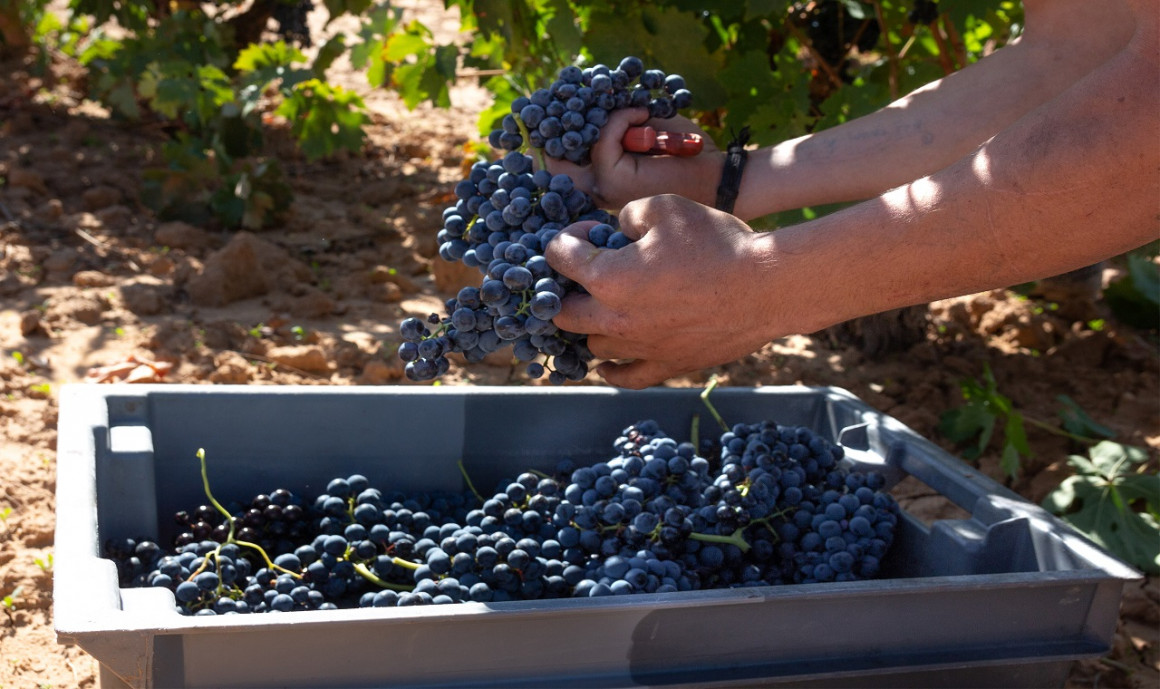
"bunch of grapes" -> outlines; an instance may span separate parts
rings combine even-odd
[[[560,330],[553,321],[569,293],[582,292],[584,288],[553,270],[543,256],[548,243],[566,226],[582,220],[595,220],[587,239],[599,248],[620,249],[629,243],[613,216],[601,209],[565,175],[536,168],[527,148],[583,164],[589,162],[588,153],[613,109],[646,106],[654,117],[671,117],[692,99],[681,77],[643,68],[641,60],[628,56],[614,71],[601,64],[587,69],[565,67],[551,87],[517,99],[499,129],[489,137],[494,148],[508,150],[500,160],[474,163],[468,177],[455,185],[456,203],[445,209],[437,239],[441,258],[478,268],[483,275],[481,285],[465,287],[445,303],[445,313],[405,319],[400,325],[401,345],[398,352],[410,381],[429,381],[450,370],[449,354],[460,353],[468,363],[480,361],[491,353],[510,346],[529,377],[557,384],[584,379],[593,358],[583,335]]]
[[[917,25],[928,25],[936,21],[939,16],[939,9],[937,0],[915,0],[912,8],[907,16],[907,21],[912,24]]]
[[[535,90],[530,96],[517,98],[512,104],[510,113],[501,120],[501,128],[491,131],[488,142],[495,148],[511,151],[523,149],[526,144],[551,158],[583,165],[590,163],[590,151],[612,111],[634,107],[647,108],[651,118],[668,119],[691,105],[692,96],[681,76],[655,69],[645,70],[640,58],[630,56],[623,59],[614,70],[602,64],[583,69],[572,65],[562,69],[557,78],[548,88]]]
[[[225,536],[188,542],[184,532],[171,553],[151,541],[119,540],[106,544],[106,554],[117,562],[123,586],[159,586],[173,591],[179,612],[198,615],[504,601],[672,592],[712,588],[861,580],[875,577],[894,536],[900,510],[877,473],[854,472],[843,466],[843,451],[806,427],[779,426],[771,422],[740,424],[721,435],[712,456],[702,456],[692,443],[673,440],[652,420],[628,426],[614,442],[610,459],[580,468],[562,459],[551,474],[528,472],[501,482],[488,497],[467,493],[385,493],[360,475],[332,479],[314,500],[300,502],[285,490],[257,497],[251,504],[274,505],[287,498],[303,511],[304,530],[294,530],[293,543],[276,556],[242,537],[240,526],[256,507],[239,507],[224,524]]]
[[[570,177],[532,169],[531,157],[514,150],[497,163],[476,162],[468,178],[456,186],[457,203],[444,211],[444,225],[438,236],[441,257],[478,268],[484,276],[479,287],[467,286],[446,303],[446,316],[431,315],[426,322],[413,316],[400,325],[403,342],[399,349],[408,378],[419,381],[432,379],[449,370],[448,353],[462,353],[468,362],[476,362],[502,347],[511,346],[516,360],[527,363],[526,374],[535,379],[547,374],[552,383],[584,379],[592,357],[582,336],[558,329],[553,322],[566,295],[582,287],[551,269],[543,254],[548,243],[564,226],[583,219],[596,221],[587,238],[599,247],[618,248],[628,244],[627,238],[615,228],[616,218],[595,207],[588,196],[574,187]]]
[[[842,80],[848,82],[852,80],[852,73],[856,63],[847,56],[855,46],[863,54],[874,49],[881,35],[880,26],[874,18],[855,16],[846,5],[838,0],[822,0],[799,5],[793,20],[806,31],[811,46],[818,56],[837,73]]]
[[[780,427],[769,421],[756,424],[740,424],[722,436],[722,469],[712,492],[714,510],[706,511],[705,518],[711,525],[715,519],[718,534],[742,528],[764,569],[760,578],[769,583],[808,583],[820,581],[847,581],[875,577],[882,557],[891,544],[899,513],[898,505],[889,494],[882,492],[886,481],[880,473],[850,472],[841,465],[843,450],[805,427]]]
[[[274,7],[271,15],[277,24],[277,34],[287,42],[308,48],[313,46],[307,17],[314,8],[313,0],[280,0]]]

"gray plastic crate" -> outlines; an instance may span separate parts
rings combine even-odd
[[[78,644],[102,664],[102,687],[495,687],[746,686],[1025,687],[1062,686],[1073,659],[1106,654],[1116,625],[1122,586],[1139,574],[1082,538],[1067,526],[841,389],[796,387],[719,388],[711,398],[729,423],[764,420],[806,426],[844,445],[855,464],[882,470],[892,484],[910,473],[970,513],[971,519],[938,521],[930,527],[905,514],[882,580],[585,599],[205,617],[180,616],[167,589],[119,589],[114,563],[99,556],[100,544],[110,537],[172,537],[172,513],[204,502],[196,450],[205,447],[216,498],[239,501],[280,486],[312,496],[331,478],[360,472],[381,488],[461,489],[460,458],[481,489],[529,468],[550,469],[562,455],[583,462],[610,458],[612,441],[625,425],[650,417],[674,437],[686,438],[694,415],[700,415],[702,432],[717,432],[695,389],[515,388],[169,386],[66,386],[61,393],[53,613],[59,640]]]

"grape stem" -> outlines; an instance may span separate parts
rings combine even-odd
[[[353,566],[356,572],[365,579],[385,589],[389,589],[397,591],[409,592],[414,589],[414,585],[398,584],[385,581],[376,575],[362,563],[358,563]]]
[[[229,541],[238,544],[236,545],[247,547],[256,550],[262,557],[268,568],[272,570],[276,570],[288,574],[297,579],[301,579],[302,575],[280,566],[276,565],[269,557],[262,547],[257,544],[251,542],[236,540]]]
[[[513,113],[513,118],[517,124],[521,136],[524,143],[521,147],[521,153],[530,149],[540,169],[547,169],[542,150],[535,147],[531,146],[529,138],[529,130],[523,122],[518,113]]]
[[[199,448],[196,454],[200,464],[200,470],[203,483],[204,492],[211,503],[226,519],[229,525],[229,530],[226,542],[233,542],[233,538],[235,533],[235,519],[216,499],[212,494],[208,477],[206,455],[204,448]]]
[[[300,574],[274,564],[262,547],[254,543],[237,540],[235,536],[235,518],[216,499],[212,494],[208,477],[205,448],[199,448],[196,455],[199,460],[204,491],[211,504],[225,517],[229,525],[229,531],[224,544],[232,543],[256,550],[263,558],[268,568],[284,572],[296,578],[301,579]],[[221,544],[214,552],[215,560],[220,553]],[[207,565],[210,558],[206,558],[199,572]]]
[[[713,374],[705,388],[700,395],[702,401],[724,432],[731,430],[709,399],[711,392],[716,388],[718,381],[716,374]]]
[[[461,459],[456,463],[468,487],[481,504],[486,501],[484,498],[475,487]]]
[[[740,527],[728,536],[695,532],[689,535],[690,539],[713,543],[732,544],[739,548],[743,553],[749,551],[751,547],[749,543],[743,538],[744,527]]]

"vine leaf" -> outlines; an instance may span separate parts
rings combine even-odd
[[[1063,407],[1058,412],[1065,430],[1075,435],[1088,438],[1114,438],[1116,434],[1114,430],[1095,421],[1073,400],[1069,396],[1062,394],[1056,397]]]
[[[1149,456],[1143,449],[1103,440],[1089,450],[1089,458],[1074,454],[1067,459],[1077,473],[1063,481],[1042,503],[1044,508],[1061,517],[1094,541],[1131,564],[1150,574],[1160,574],[1160,473],[1139,473]]]
[[[985,365],[982,384],[975,380],[967,380],[960,383],[965,405],[944,412],[940,418],[938,429],[943,436],[957,444],[977,441],[963,452],[964,458],[973,460],[979,458],[990,443],[997,423],[1003,421],[1004,444],[1001,450],[1000,466],[1005,473],[1012,478],[1017,475],[1021,457],[1031,457],[1032,453],[1028,443],[1022,414],[1015,409],[1011,400],[999,392],[994,376],[989,367]]]

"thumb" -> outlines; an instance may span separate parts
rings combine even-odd
[[[594,164],[599,165],[613,165],[624,153],[622,139],[629,128],[643,124],[649,120],[648,110],[644,108],[627,108],[614,111],[609,115],[608,121],[601,130],[599,137],[592,147],[591,154]]]
[[[646,360],[636,360],[624,363],[619,363],[610,361],[602,362],[596,369],[597,373],[608,383],[613,386],[631,389],[643,389],[660,383],[668,379],[685,372],[668,364],[656,361]]]
[[[591,227],[600,224],[595,221],[581,221],[563,228],[545,247],[544,256],[550,266],[560,274],[582,285],[596,272],[592,264],[603,251],[588,240],[588,233]]]

